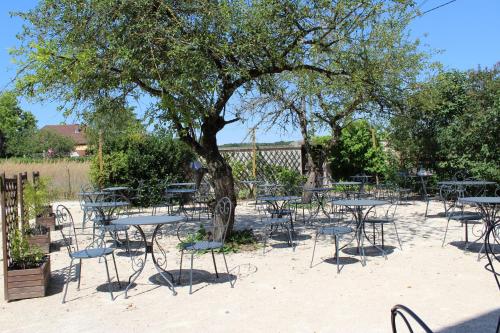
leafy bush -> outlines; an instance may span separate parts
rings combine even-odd
[[[38,246],[30,244],[27,239],[19,229],[15,229],[10,236],[11,246],[11,251],[10,255],[12,259],[12,264],[10,269],[26,269],[38,267],[45,261],[46,257],[42,250]]]
[[[100,173],[97,155],[92,161],[90,174],[92,182],[106,187],[113,185],[123,185],[136,188],[141,184],[149,190],[144,192],[143,204],[151,204],[158,201],[165,189],[165,182],[189,180],[189,164],[194,158],[194,154],[188,146],[166,134],[145,134],[130,140],[126,149],[103,155],[104,171]]]
[[[404,114],[393,119],[391,123],[390,143],[400,154],[402,164],[416,167],[423,166],[434,170],[443,178],[451,177],[457,171],[468,170],[470,176],[500,181],[500,149],[498,143],[498,119],[500,119],[500,63],[489,69],[481,69],[462,72],[458,71],[444,72],[419,86],[408,101],[408,108]]]
[[[331,150],[326,152],[327,160],[331,168],[332,176],[336,179],[346,179],[350,176],[363,172],[371,174],[386,175],[389,171],[389,156],[380,143],[382,134],[371,126],[369,122],[365,120],[358,120],[353,122],[342,130],[336,145]],[[313,139],[313,143],[327,146],[327,142],[331,140],[328,135],[323,137],[317,137]]]
[[[38,216],[42,215],[46,211],[46,207],[50,205],[50,202],[52,198],[52,195],[49,190],[49,185],[50,179],[47,177],[40,177],[37,183],[27,182],[23,191],[24,201],[25,206],[27,210],[29,219],[33,219]]]

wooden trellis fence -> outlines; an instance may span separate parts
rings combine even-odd
[[[11,238],[15,230],[21,228],[22,224],[29,222],[27,207],[24,204],[24,190],[28,181],[28,174],[25,172],[10,178],[5,176],[5,174],[0,174],[0,217],[2,238],[2,251],[4,282],[4,296],[7,301],[9,298],[7,285],[8,281],[7,271],[12,262],[11,256],[12,248]],[[33,182],[36,184],[39,180],[39,172],[33,172]]]
[[[3,174],[0,178],[0,214],[2,225],[2,245],[3,261],[4,283],[4,296],[7,301],[8,297],[7,288],[8,283],[7,274],[8,268],[12,263],[11,255],[12,249],[11,237],[15,230],[19,228],[19,222],[18,215],[19,211],[18,202],[18,177],[7,178]]]
[[[257,147],[256,154],[256,179],[274,180],[277,167],[283,167],[294,170],[302,173],[304,169],[304,165],[302,155],[302,151],[300,146],[289,146],[285,147]],[[252,147],[244,148],[239,147],[235,148],[230,148],[220,148],[221,153],[233,166],[233,172],[237,173],[236,177],[240,179],[253,179],[253,151]]]

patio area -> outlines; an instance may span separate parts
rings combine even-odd
[[[147,330],[152,332],[191,331],[224,332],[284,331],[295,332],[390,332],[390,309],[396,304],[403,304],[415,311],[434,332],[494,332],[500,313],[500,303],[496,284],[491,273],[485,270],[486,258],[477,261],[478,247],[472,246],[470,251],[464,252],[464,233],[460,223],[451,221],[446,244],[442,249],[441,245],[447,218],[437,216],[442,210],[441,203],[430,203],[429,217],[425,219],[425,201],[409,201],[408,205],[400,205],[396,213],[396,221],[403,249],[399,249],[393,229],[388,227],[385,236],[387,260],[375,249],[366,247],[367,264],[363,268],[353,246],[348,246],[340,255],[343,266],[339,275],[336,271],[333,242],[330,237],[319,238],[313,268],[309,267],[312,253],[315,228],[296,223],[297,238],[295,251],[286,245],[286,239],[280,235],[270,238],[265,256],[261,248],[226,255],[234,288],[231,289],[224,272],[216,282],[210,255],[197,256],[195,260],[192,295],[188,294],[187,270],[180,285],[176,285],[177,296],[173,296],[169,288],[158,282],[158,274],[153,265],[148,264],[125,300],[123,289],[116,293],[114,303],[109,299],[103,264],[94,259],[84,264],[80,291],[76,291],[76,283],[70,282],[66,304],[61,305],[64,278],[69,262],[65,247],[51,253],[52,279],[47,297],[2,303],[1,308],[0,325],[4,333],[24,331],[49,332],[69,330],[73,332],[137,332]],[[251,201],[243,201],[237,206],[235,229],[253,228],[258,235],[263,231],[259,216]],[[130,259],[123,249],[118,249],[116,255],[120,280],[125,283],[132,272]],[[167,248],[167,270],[176,276],[181,252],[173,245]],[[62,203],[69,208],[76,222],[81,223],[83,214],[77,201]],[[173,235],[172,244],[177,243]]]

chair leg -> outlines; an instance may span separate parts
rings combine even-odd
[[[79,292],[80,288],[81,277],[82,263],[82,259],[79,259],[78,277],[78,282],[77,289]]]
[[[108,283],[108,289],[110,293],[111,299],[113,302],[114,300],[113,293],[111,284],[111,280],[110,277],[108,264],[106,256],[103,256],[105,264],[106,271]]]
[[[442,247],[444,247],[444,246],[446,239],[448,229],[450,220],[450,217],[448,217],[447,223],[446,227],[445,232],[442,243]]]
[[[192,294],[192,282],[193,266],[194,252],[191,253],[191,257],[190,274],[190,283],[189,294]]]
[[[264,256],[266,252],[265,251],[267,240],[267,239],[269,236],[267,232],[265,232],[264,239],[263,250],[263,254]]]
[[[212,257],[215,270],[217,280],[219,277],[216,264],[214,253],[212,248],[211,250],[211,253]]]
[[[117,281],[120,288],[122,287],[121,284],[118,273],[115,257],[114,253],[112,251],[112,256],[115,272]]]
[[[428,214],[429,200],[426,200],[426,209],[424,218],[427,219]]]
[[[292,247],[293,253],[295,250],[295,243],[294,245],[292,230],[287,225],[286,230],[287,228],[289,238],[290,244]]]
[[[315,254],[315,252],[317,241],[318,236],[319,232],[317,230],[315,237],[313,248],[313,251],[311,260],[310,264],[310,268],[312,268],[314,258]]]
[[[68,269],[67,277],[64,291],[62,303],[64,304],[66,301],[66,297],[69,283],[71,279],[71,273],[73,265],[73,259],[71,259],[70,265]]]
[[[183,257],[184,251],[185,250],[181,249],[181,255],[180,264],[179,271],[178,284],[180,284],[182,272]]]
[[[339,241],[337,235],[334,235],[335,250],[335,254],[337,270],[337,274],[341,273],[340,272],[339,257]]]
[[[403,250],[402,248],[402,244],[400,240],[399,234],[397,230],[396,224],[397,223],[393,222],[394,227],[398,242],[401,250]]]
[[[228,276],[228,282],[230,283],[231,289],[232,287],[233,289],[234,285],[231,280],[231,277],[227,263],[227,262],[224,252],[222,252],[223,257],[226,269]]]

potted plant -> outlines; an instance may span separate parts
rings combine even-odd
[[[23,232],[29,244],[33,246],[37,246],[47,255],[50,251],[50,229],[42,225],[37,225],[32,228],[29,224],[25,224],[27,225],[23,228]]]
[[[12,300],[38,297],[42,297],[46,295],[47,288],[50,277],[50,257],[44,253],[38,246],[30,245],[26,237],[17,229],[12,232],[10,241],[11,243],[11,263],[8,267],[5,278],[7,283],[6,300]]]
[[[43,226],[51,230],[55,230],[55,215],[50,204],[50,193],[48,189],[48,180],[45,178],[40,178],[36,184],[28,183],[27,184],[24,190],[24,203],[28,211],[28,217],[30,220],[35,219],[35,224]]]

